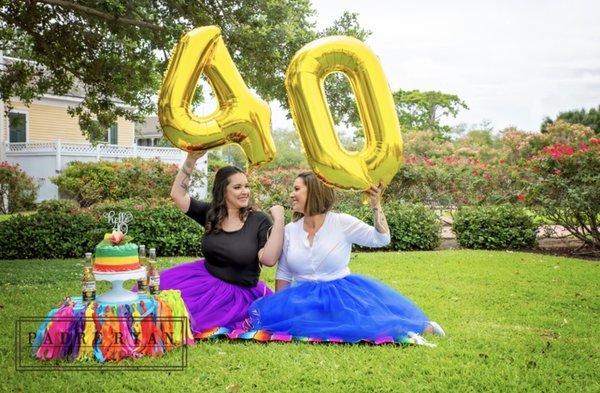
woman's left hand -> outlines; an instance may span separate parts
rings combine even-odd
[[[369,203],[371,208],[380,208],[381,206],[381,197],[384,188],[381,184],[377,187],[374,186],[367,190],[366,191],[367,194],[369,199]]]

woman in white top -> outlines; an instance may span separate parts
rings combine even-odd
[[[420,342],[422,333],[445,334],[436,322],[431,322],[419,308],[399,293],[382,283],[367,277],[351,274],[348,265],[353,243],[366,247],[382,247],[390,243],[390,233],[380,202],[380,188],[373,188],[368,191],[370,202],[374,215],[375,228],[350,215],[330,211],[336,197],[333,189],[323,183],[311,172],[303,172],[296,178],[291,196],[294,220],[285,227],[283,253],[279,260],[276,278],[276,294],[253,302],[249,309],[251,329],[270,332],[275,337],[287,336],[314,341],[349,342],[366,341],[376,343],[398,342],[403,343]]]

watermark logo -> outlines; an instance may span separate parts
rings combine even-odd
[[[181,371],[188,366],[188,349],[185,341],[189,324],[187,317],[153,317],[154,324],[171,325],[172,329],[161,333],[156,331],[132,331],[122,332],[109,329],[105,329],[86,335],[81,327],[74,327],[81,319],[76,317],[64,317],[52,318],[52,323],[60,323],[70,327],[66,329],[58,329],[49,334],[39,326],[48,321],[48,317],[19,317],[15,322],[15,371],[104,371],[108,370],[147,371]],[[103,324],[115,324],[119,325],[128,319],[121,317],[103,317]],[[103,362],[97,359],[103,359],[106,354],[110,360]]]

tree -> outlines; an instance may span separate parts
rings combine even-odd
[[[278,130],[274,130],[273,137],[277,152],[275,159],[263,167],[266,169],[287,168],[291,167],[295,168],[300,167],[309,167],[299,138],[295,130],[290,130],[280,129]]]
[[[560,112],[554,121],[550,117],[546,117],[541,125],[540,129],[542,133],[546,132],[547,127],[559,120],[563,120],[571,124],[581,124],[592,128],[596,134],[600,134],[600,104],[597,108],[592,108],[588,111],[583,108],[579,110],[573,110],[565,112]]]
[[[10,61],[0,72],[0,96],[9,109],[11,96],[28,103],[47,93],[62,95],[77,89],[84,98],[80,105],[69,108],[69,114],[78,117],[82,133],[91,140],[99,140],[119,115],[136,122],[155,109],[155,98],[171,51],[182,33],[198,26],[215,25],[220,26],[225,41],[235,63],[247,84],[266,100],[277,100],[287,107],[287,102],[283,81],[286,68],[292,56],[300,47],[321,35],[311,20],[314,12],[308,0],[230,0],[195,2],[183,0],[16,0],[0,0],[0,46],[5,55],[27,60]],[[360,32],[355,14],[346,13],[328,31],[351,35]]]
[[[451,127],[440,124],[441,117],[450,116],[455,117],[461,108],[468,109],[467,104],[457,96],[436,91],[426,91],[424,92],[417,90],[406,91],[401,89],[394,92],[393,95],[401,126],[403,130],[431,130],[435,132],[438,137],[446,137],[451,131]]]

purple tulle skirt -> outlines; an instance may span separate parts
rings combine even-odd
[[[224,327],[230,329],[243,329],[244,320],[248,317],[247,311],[250,304],[255,300],[273,293],[262,280],[253,288],[240,286],[225,282],[211,275],[207,270],[204,264],[204,258],[194,262],[181,264],[160,272],[160,290],[175,289],[180,290],[183,300],[187,306],[191,321],[192,333],[197,334],[218,327]]]

